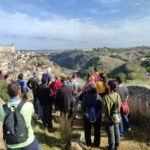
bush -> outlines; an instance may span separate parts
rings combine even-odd
[[[7,88],[8,84],[7,81],[5,81],[1,80],[0,83],[0,97],[3,101],[7,102],[9,98],[8,94],[7,93]]]
[[[60,133],[63,143],[66,143],[64,144],[69,145],[71,142],[72,131],[71,126],[71,120],[67,120],[69,119],[66,117],[62,117],[60,120]]]
[[[117,77],[118,75],[124,82],[126,79],[126,75],[123,73],[119,73],[115,76]]]

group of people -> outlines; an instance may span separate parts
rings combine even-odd
[[[5,138],[6,143],[9,150],[39,150],[41,149],[36,138],[34,136],[33,131],[31,125],[31,120],[34,110],[38,115],[38,119],[42,119],[43,125],[48,129],[49,133],[53,127],[52,120],[52,110],[54,105],[56,114],[59,111],[61,116],[64,116],[71,120],[76,119],[77,115],[79,101],[81,101],[82,110],[84,127],[85,141],[86,145],[89,146],[100,147],[100,132],[101,126],[104,126],[108,135],[109,150],[117,150],[119,146],[120,140],[122,138],[124,138],[124,125],[128,131],[132,131],[128,117],[129,112],[128,101],[129,93],[127,87],[122,85],[122,79],[118,77],[114,80],[108,80],[107,76],[103,73],[98,72],[97,68],[94,68],[94,75],[88,75],[84,86],[81,88],[80,84],[77,82],[76,75],[68,76],[67,78],[63,77],[55,76],[53,81],[51,72],[51,68],[48,68],[46,73],[43,73],[41,80],[37,75],[35,71],[32,76],[26,83],[23,78],[23,74],[18,74],[18,81],[12,81],[8,86],[7,90],[10,97],[8,101],[7,105],[9,109],[15,111],[20,107],[20,112],[23,117],[28,131],[28,135],[23,142],[19,143],[13,143],[9,142],[9,137],[7,143],[7,134]],[[8,115],[3,106],[0,106],[0,120],[4,123],[6,123],[6,119]],[[31,89],[33,94],[33,103],[27,102],[28,98],[28,89]],[[91,137],[91,133],[92,125],[94,128],[94,142],[92,145]],[[5,80],[3,71],[0,71],[0,80]],[[20,106],[21,100],[21,95],[26,102]]]

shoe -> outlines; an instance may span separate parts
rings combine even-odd
[[[129,128],[126,130],[130,131],[133,129]]]
[[[119,140],[124,140],[124,136],[119,138],[121,139]]]

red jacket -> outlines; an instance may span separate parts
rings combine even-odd
[[[61,86],[62,88],[62,84],[60,80],[55,80],[57,81],[52,82],[50,86],[52,90],[54,95],[58,94],[57,93],[57,91]]]

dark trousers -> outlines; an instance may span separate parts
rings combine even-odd
[[[93,123],[89,122],[88,118],[87,118],[85,115],[83,119],[84,123],[84,131],[86,144],[87,146],[91,146],[91,142],[92,144],[91,139],[91,133],[92,125],[94,128],[94,145],[95,147],[99,147],[100,143],[100,131],[101,121],[97,121]]]
[[[42,118],[43,124],[45,127],[52,128],[52,106],[42,106]]]
[[[8,150],[41,150],[41,148],[37,140],[38,139],[34,139],[34,141],[29,145],[25,147],[21,148],[12,149],[8,148]]]
[[[118,150],[119,145],[120,141],[120,135],[119,128],[119,124],[115,124],[117,125],[114,125],[106,127],[106,131],[108,135],[108,140],[109,146],[108,150]]]

